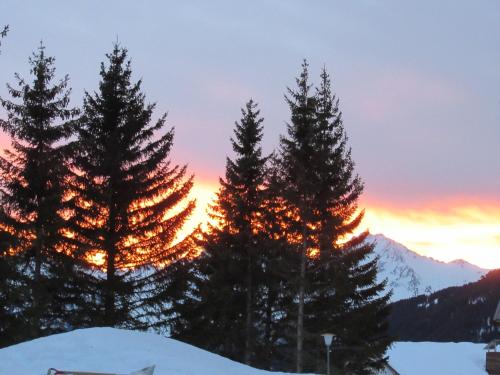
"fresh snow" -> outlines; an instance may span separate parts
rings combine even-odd
[[[0,350],[0,375],[45,375],[50,367],[64,370],[127,373],[152,365],[156,365],[155,375],[189,375],[193,374],[216,375],[253,375],[278,374],[252,368],[175,340],[162,337],[156,334],[108,328],[90,328],[46,337],[5,348]],[[458,343],[440,343],[424,342],[414,343],[402,342],[395,343],[388,353],[390,365],[403,375],[485,375],[484,367],[485,353],[482,348],[484,344]]]
[[[126,374],[156,364],[155,375],[189,375],[193,374],[216,375],[228,374],[235,375],[258,375],[271,374],[270,372],[256,369],[230,360],[187,344],[152,333],[132,331],[109,328],[89,328],[45,337],[5,348],[0,350],[0,375],[46,375],[48,369],[52,367],[61,370],[119,373]]]
[[[410,298],[422,294],[429,294],[442,289],[453,286],[459,286],[479,280],[488,271],[462,260],[458,260],[447,263],[436,260],[432,258],[420,255],[400,244],[382,235],[369,235],[367,241],[376,243],[374,253],[380,257],[379,266],[378,281],[388,280],[387,290],[393,289],[392,301]]]
[[[487,375],[485,368],[485,355],[484,344],[478,344],[462,342],[458,343],[413,342],[397,342],[389,351],[389,362],[393,368],[403,375]]]

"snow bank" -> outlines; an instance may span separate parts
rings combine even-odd
[[[403,375],[486,375],[485,366],[485,357],[484,344],[463,343],[405,342],[397,342],[389,352],[389,362],[393,368]]]
[[[90,328],[38,339],[6,348],[0,350],[0,375],[46,375],[48,368],[53,367],[65,370],[72,370],[127,373],[155,364],[156,368],[155,375],[189,375],[193,374],[216,375],[253,375],[278,374],[252,368],[181,342],[163,337],[156,334],[107,328]],[[427,342],[417,343],[401,342],[394,345],[389,351],[390,363],[401,375],[484,375],[485,353],[482,344],[460,343],[437,343]]]
[[[60,334],[38,339],[9,347],[0,350],[0,375],[46,375],[48,369],[52,367],[63,370],[77,370],[84,371],[128,373],[155,364],[156,366],[155,375],[189,375],[193,374],[216,375],[228,374],[241,375],[259,375],[270,374],[270,372],[255,369],[175,340],[162,337],[156,334],[108,328],[92,328]]]

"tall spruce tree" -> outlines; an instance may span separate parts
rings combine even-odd
[[[147,321],[149,309],[161,303],[164,291],[160,284],[166,276],[168,264],[186,253],[186,241],[177,242],[177,237],[185,222],[194,208],[194,201],[187,198],[193,183],[193,177],[186,176],[186,166],[172,166],[168,158],[173,144],[174,128],[164,132],[166,115],[161,116],[157,121],[151,121],[155,104],[145,104],[145,96],[141,91],[141,81],[131,82],[131,65],[127,55],[127,50],[115,44],[112,52],[107,54],[108,64],[101,63],[99,90],[93,94],[85,93],[83,110],[77,131],[76,152],[74,158],[74,174],[71,181],[72,199],[72,215],[69,228],[68,246],[92,261],[102,259],[88,297],[88,324],[112,326],[144,327],[152,323]]]
[[[318,164],[321,168],[320,181],[314,204],[317,208],[324,207],[319,213],[315,224],[318,247],[318,255],[313,263],[312,282],[309,306],[315,313],[307,315],[306,327],[314,333],[330,331],[336,334],[336,367],[344,373],[361,374],[369,374],[380,368],[385,360],[384,355],[391,341],[387,333],[388,303],[390,295],[384,292],[386,282],[376,283],[377,260],[372,254],[374,245],[366,242],[367,232],[353,237],[352,233],[361,223],[364,212],[358,210],[358,200],[364,187],[358,175],[354,175],[354,167],[343,124],[338,100],[331,91],[331,82],[328,74],[324,68],[320,76],[321,81],[316,93],[316,119],[319,135],[316,141],[316,149],[318,153]],[[316,336],[316,347],[323,347],[320,339]],[[319,363],[324,363],[319,357]]]
[[[18,279],[11,254],[9,254],[9,249],[11,248],[14,238],[6,229],[0,226],[0,347],[2,347],[9,344],[11,339],[14,335],[10,330],[14,327],[15,314],[11,313],[14,310],[12,300],[12,286],[11,281]],[[2,40],[7,34],[8,30],[8,26],[5,26],[0,33],[0,48]],[[0,118],[0,126],[4,121]],[[0,218],[0,222],[2,222],[3,218]]]
[[[331,92],[330,81],[326,72],[322,72],[320,86],[316,93],[312,93],[308,75],[308,65],[304,62],[302,72],[297,81],[297,89],[288,91],[287,101],[291,111],[291,121],[287,128],[288,136],[282,138],[277,167],[279,171],[276,183],[289,213],[281,216],[280,220],[286,227],[291,259],[295,264],[290,265],[290,284],[296,294],[296,372],[320,370],[314,355],[321,347],[320,334],[331,330],[337,337],[336,345],[340,353],[336,362],[345,373],[369,373],[382,365],[385,351],[391,340],[386,336],[387,296],[381,295],[384,285],[376,283],[376,260],[367,260],[373,246],[364,243],[366,233],[343,243],[360,224],[364,213],[358,213],[357,202],[363,188],[360,178],[355,173],[336,98]]]
[[[72,134],[70,120],[77,114],[77,110],[68,108],[70,91],[67,87],[68,76],[55,83],[54,57],[47,57],[42,44],[29,60],[33,82],[29,84],[16,74],[18,89],[8,85],[8,91],[16,101],[0,99],[9,117],[1,126],[11,137],[11,149],[5,151],[5,156],[0,157],[1,197],[0,227],[3,232],[2,260],[6,269],[2,277],[8,289],[1,294],[12,304],[12,296],[17,298],[16,310],[21,312],[22,323],[15,339],[27,339],[65,329],[69,312],[65,310],[64,299],[69,297],[67,288],[73,261],[65,252],[61,251],[65,186],[67,149],[61,142]],[[22,299],[14,290],[23,291]],[[11,304],[6,311],[15,309]]]
[[[174,326],[173,332],[175,336],[223,355],[248,364],[255,364],[259,328],[258,313],[258,297],[262,284],[262,265],[263,253],[259,215],[263,199],[263,194],[266,158],[262,154],[260,143],[262,138],[262,119],[255,103],[251,99],[242,110],[241,122],[237,123],[231,143],[236,156],[234,160],[227,157],[225,179],[220,178],[220,188],[215,202],[211,207],[211,215],[214,222],[204,234],[201,243],[203,251],[199,258],[194,261],[196,281],[189,293],[195,292],[195,298],[188,302],[190,316],[188,326]]]
[[[282,192],[283,199],[290,214],[285,216],[290,235],[289,234],[290,251],[296,255],[292,259],[298,258],[297,268],[292,268],[296,274],[292,283],[296,293],[296,372],[303,372],[304,338],[305,334],[304,321],[307,281],[306,274],[310,260],[308,256],[310,249],[314,247],[312,232],[312,225],[314,218],[313,199],[318,187],[317,176],[319,172],[314,164],[316,127],[315,121],[316,99],[312,93],[308,73],[308,65],[304,61],[302,73],[297,80],[297,90],[288,89],[288,95],[286,99],[291,111],[291,123],[287,124],[288,137],[282,137],[280,141],[280,153],[277,166],[280,170],[277,190]]]

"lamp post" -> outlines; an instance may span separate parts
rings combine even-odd
[[[334,335],[330,333],[325,333],[321,335],[323,337],[327,352],[327,375],[330,375],[330,347],[332,343],[333,337]]]

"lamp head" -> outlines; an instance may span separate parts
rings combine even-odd
[[[324,342],[327,347],[329,347],[331,345],[333,338],[334,335],[330,333],[325,333],[320,336],[323,336]]]

